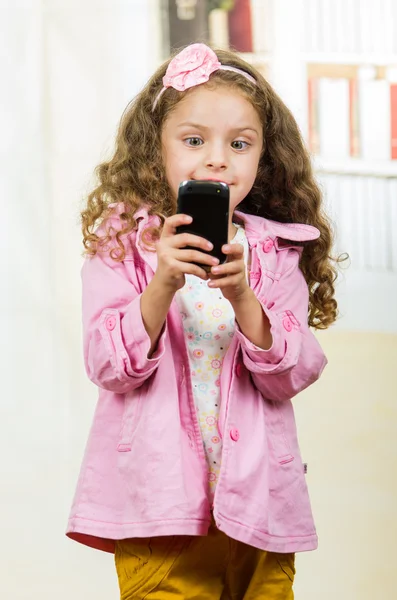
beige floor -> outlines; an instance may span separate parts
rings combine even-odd
[[[397,598],[394,573],[397,557],[397,335],[327,332],[318,335],[329,359],[329,363],[320,381],[296,399],[295,404],[303,457],[308,463],[308,479],[320,542],[318,552],[300,555],[297,560],[296,600],[393,600]]]

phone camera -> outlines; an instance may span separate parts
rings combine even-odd
[[[190,186],[186,189],[190,192],[192,191],[192,187]]]

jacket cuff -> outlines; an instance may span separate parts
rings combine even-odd
[[[108,351],[111,363],[116,371],[117,377],[121,380],[144,375],[149,376],[157,367],[165,351],[165,338],[167,334],[167,327],[165,323],[159,338],[156,348],[150,359],[148,355],[151,344],[150,338],[144,326],[140,308],[141,295],[139,295],[128,305],[123,317],[117,309],[106,309],[102,312],[100,320],[100,329]]]
[[[247,369],[252,372],[259,373],[276,373],[285,370],[286,367],[292,367],[297,362],[299,353],[297,350],[294,354],[294,347],[300,346],[301,332],[293,328],[289,331],[286,330],[279,315],[269,310],[261,302],[262,308],[270,323],[270,330],[272,337],[272,346],[266,350],[259,347],[252,343],[242,332],[236,322],[236,334],[241,346],[243,354],[243,361]],[[299,344],[296,343],[299,337]]]

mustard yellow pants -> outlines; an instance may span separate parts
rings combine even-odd
[[[293,600],[293,581],[295,573],[295,554],[281,554],[262,551],[230,538],[212,525],[207,536],[177,536],[122,540],[116,542],[115,560],[119,583],[121,600],[194,600]]]

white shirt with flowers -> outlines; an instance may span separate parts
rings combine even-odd
[[[235,316],[232,306],[228,300],[224,298],[220,289],[210,289],[206,282],[193,275],[187,275],[185,286],[175,295],[183,320],[186,343],[188,352],[193,393],[208,467],[209,497],[212,503],[221,463],[222,443],[218,428],[218,422],[220,403],[220,376],[224,357],[228,349],[235,330]],[[248,242],[243,228],[238,226],[237,233],[231,243],[239,243],[243,245],[246,265],[248,260]]]

